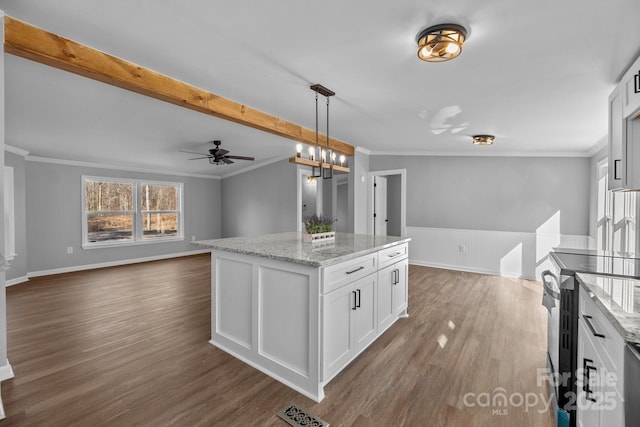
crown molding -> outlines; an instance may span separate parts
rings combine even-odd
[[[603,138],[600,142],[597,143],[593,146],[587,152],[587,157],[592,157],[608,145],[608,141],[607,138]]]
[[[106,164],[79,161],[67,160],[27,155],[25,158],[26,161],[44,163],[64,165],[70,166],[87,167],[102,169],[117,170],[144,173],[158,174],[162,175],[179,176],[220,180],[220,176],[207,175],[203,174],[197,174],[163,170],[142,168],[126,166]]]
[[[500,152],[479,151],[475,153],[463,152],[449,152],[427,151],[372,151],[370,152],[372,156],[382,155],[387,156],[429,156],[470,157],[554,157],[592,157],[591,151],[559,152],[548,151],[534,152],[520,152],[516,151]]]
[[[5,144],[4,147],[5,151],[8,152],[24,157],[28,156],[30,152],[7,144]]]
[[[372,151],[360,146],[357,146],[355,150],[357,152],[359,152],[366,155],[371,155],[372,153]]]

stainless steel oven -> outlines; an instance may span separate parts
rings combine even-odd
[[[548,324],[548,342],[547,351],[549,368],[552,373],[551,390],[554,394],[558,416],[558,426],[562,425],[561,419],[569,418],[569,427],[576,426],[575,407],[577,388],[577,341],[578,295],[579,289],[575,277],[576,272],[621,276],[640,278],[640,258],[626,258],[590,251],[571,250],[564,252],[559,251],[550,253],[552,268],[543,272],[541,278],[544,285],[543,305],[549,309]]]
[[[551,256],[553,268],[542,273],[541,277],[543,285],[543,305],[548,309],[547,360],[552,397],[554,406],[557,411],[558,425],[575,426],[575,401],[572,397],[576,395],[576,379],[575,374],[577,359],[577,311],[578,307],[577,286],[574,272],[562,268],[557,259]]]

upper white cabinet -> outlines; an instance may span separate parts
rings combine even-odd
[[[635,62],[627,71],[619,83],[609,97],[609,126],[608,133],[609,155],[609,190],[640,190],[640,57]]]
[[[609,115],[608,144],[609,150],[609,165],[608,169],[609,177],[609,190],[615,190],[625,188],[627,180],[625,172],[626,168],[626,160],[625,121],[623,117],[623,99],[622,88],[620,85],[610,94],[608,107]]]
[[[623,111],[624,117],[638,116],[640,113],[640,56],[621,79],[621,88],[623,92]]]

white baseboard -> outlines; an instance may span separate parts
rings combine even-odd
[[[168,254],[146,257],[113,261],[108,262],[82,265],[46,270],[31,272],[27,274],[27,278],[74,272],[95,269],[117,266],[139,263],[167,259],[206,253],[210,253],[210,249],[200,249],[198,250]]]
[[[474,230],[419,227],[407,227],[407,235],[412,238],[409,252],[412,264],[455,270],[520,278],[537,279],[543,270],[550,268],[549,252],[555,247],[567,247],[586,249],[592,244],[592,239],[586,235],[567,235],[548,232],[512,232],[485,230]]]
[[[516,276],[502,273],[498,270],[493,270],[477,268],[470,268],[466,266],[454,265],[443,264],[427,262],[422,261],[418,260],[409,259],[409,263],[415,265],[456,271],[489,275],[509,277],[526,279],[533,280],[537,280],[537,278],[532,276],[531,277],[522,275]]]
[[[11,365],[8,360],[6,360],[6,364],[2,366],[0,366],[0,381],[2,381],[13,378],[14,377],[14,373],[12,369]]]
[[[19,284],[25,282],[27,282],[29,279],[30,278],[26,275],[20,277],[8,280],[5,281],[5,286],[7,287]]]

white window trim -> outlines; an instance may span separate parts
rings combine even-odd
[[[184,183],[180,182],[157,181],[153,180],[118,178],[82,175],[81,191],[82,241],[82,249],[92,249],[155,244],[184,241]],[[85,210],[86,202],[86,195],[85,186],[87,181],[97,181],[112,182],[132,184],[133,190],[133,202],[135,205],[135,210],[131,211],[117,211],[120,213],[131,213],[133,216],[133,239],[128,241],[88,242],[87,211]],[[176,211],[143,211],[138,198],[140,187],[143,183],[147,184],[169,186],[174,186],[178,187],[179,195],[178,199],[179,209]],[[147,212],[155,212],[176,213],[178,218],[178,236],[163,237],[144,239],[143,234],[143,223],[142,216]]]

